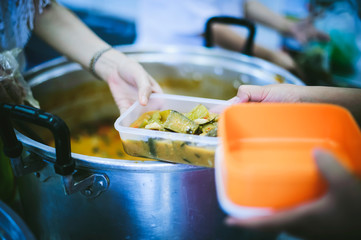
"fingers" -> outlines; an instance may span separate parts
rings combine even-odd
[[[118,106],[121,115],[122,114],[128,109],[128,108],[132,106],[132,105],[136,100],[136,93],[137,93],[135,89],[128,89],[129,96],[127,93],[119,94],[118,95],[119,91],[117,91],[116,90],[117,94],[114,94],[115,91],[113,89],[112,93],[117,106]]]
[[[308,18],[294,24],[292,28],[291,29],[291,35],[302,44],[305,44],[311,40],[327,41],[331,40],[330,39],[329,35],[316,29],[313,23],[312,19]]]
[[[142,69],[142,71],[141,76],[138,77],[136,81],[137,82],[138,90],[138,95],[139,101],[141,105],[145,105],[148,103],[151,92],[162,93],[162,90],[158,83],[148,74],[146,73],[144,69]]]
[[[240,220],[235,218],[230,218],[226,220],[227,224],[234,226],[234,225],[244,227],[255,229],[259,229],[267,231],[274,231],[289,230],[291,229],[296,232],[300,229],[304,230],[312,227],[312,221],[318,220],[318,216],[322,216],[326,209],[330,207],[330,199],[328,195],[326,195],[320,199],[313,202],[296,207],[289,210],[280,211],[275,213],[270,216],[256,218],[244,220]],[[329,153],[323,150],[318,149],[314,151],[314,156],[322,174],[329,181],[330,179],[330,185],[334,184],[338,184],[339,179],[344,177],[348,173],[339,165],[338,165],[334,157]]]
[[[119,109],[121,115],[122,114],[134,103],[134,101],[132,98],[125,96],[123,96],[118,94],[114,94],[113,91],[112,92],[114,98],[114,100]]]
[[[319,149],[315,149],[313,153],[316,163],[322,175],[329,184],[329,189],[328,193],[318,200],[288,210],[277,212],[269,216],[243,220],[236,219],[231,217],[226,220],[226,224],[233,226],[237,226],[266,231],[285,231],[294,235],[311,239],[351,239],[347,236],[357,236],[352,239],[359,239],[359,225],[357,221],[360,215],[359,210],[359,204],[361,197],[360,190],[361,186],[360,181],[351,175],[337,160],[334,155],[325,150]]]
[[[236,96],[232,98],[227,101],[231,104],[234,104],[243,103],[238,96]]]
[[[149,80],[149,84],[144,84],[144,86],[140,86],[139,89],[139,100],[142,105],[146,105],[148,103],[149,99],[151,93],[161,93],[163,92],[160,86],[159,85],[153,78],[148,75],[147,77]]]
[[[141,71],[139,73],[132,77],[130,81],[126,81],[121,78],[118,74],[109,75],[107,82],[109,86],[114,99],[120,111],[120,113],[124,113],[137,99],[142,105],[146,105],[148,103],[149,97],[152,92],[162,92],[162,91],[158,84],[147,74]]]
[[[105,67],[103,71],[99,70],[98,72],[106,72],[104,74],[106,80],[110,86],[115,85],[113,88],[118,90],[112,94],[116,97],[118,94],[122,94],[122,101],[117,101],[120,111],[123,111],[125,103],[124,99],[128,99],[131,103],[137,98],[141,105],[145,105],[148,103],[149,97],[152,92],[162,92],[161,88],[155,80],[151,77],[149,75],[139,63],[129,58],[123,54],[118,51],[110,51],[103,55],[98,62],[96,67],[100,68],[104,65],[100,64],[103,62]],[[105,61],[107,56],[111,60]],[[136,90],[137,94],[130,90]],[[112,67],[107,67],[109,65]]]
[[[156,80],[155,80],[150,76],[149,76],[151,79],[152,88],[152,92],[157,93],[163,93],[162,89]]]
[[[232,226],[237,226],[266,231],[280,231],[290,229],[302,228],[306,228],[309,221],[312,217],[322,211],[327,204],[327,198],[321,198],[320,200],[293,208],[289,210],[284,210],[271,214],[273,215],[268,216],[249,219],[244,220],[240,220],[236,218],[230,217],[226,219],[226,224]]]
[[[141,105],[145,105],[148,103],[149,97],[152,91],[152,87],[151,80],[148,75],[143,68],[141,68],[139,73],[134,76],[134,79],[136,83],[136,87],[138,88],[138,101],[139,101]]]
[[[265,96],[265,88],[260,86],[250,85],[241,85],[238,90],[237,97],[238,97],[237,101],[241,103],[250,102],[261,102],[264,100]]]
[[[320,16],[324,13],[324,9],[320,9],[322,10],[316,11],[312,13],[311,14],[309,18],[310,22],[310,24],[312,24],[314,30],[314,34],[313,34],[316,40],[324,41],[328,41],[330,40],[330,36],[327,34],[316,29],[313,24],[314,24],[314,20]]]
[[[330,192],[342,192],[347,190],[352,184],[355,180],[354,176],[345,168],[341,165],[334,155],[327,151],[322,149],[314,149],[313,154],[316,163],[322,175],[328,183]]]

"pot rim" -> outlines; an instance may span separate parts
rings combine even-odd
[[[209,48],[201,46],[186,46],[168,45],[164,46],[158,45],[148,45],[150,46],[132,44],[130,45],[120,45],[113,47],[127,55],[148,54],[170,54],[202,56],[208,56],[214,58],[219,58],[223,60],[228,60],[234,62],[238,62],[245,63],[256,66],[270,73],[283,76],[285,78],[290,82],[296,85],[305,85],[300,79],[288,71],[274,64],[259,58],[228,50],[216,48]],[[25,79],[34,78],[29,81],[29,85],[35,85],[47,80],[40,76],[36,77],[36,76],[53,68],[65,65],[67,71],[74,70],[81,70],[82,68],[80,65],[69,60],[65,57],[58,57],[29,69],[24,75]],[[64,73],[64,68],[63,71],[54,71],[51,76],[56,77]]]
[[[71,157],[75,160],[76,164],[76,168],[80,168],[107,169],[123,169],[146,172],[146,171],[150,171],[154,172],[154,170],[165,171],[190,171],[204,169],[213,169],[209,168],[189,165],[183,164],[178,164],[159,161],[156,160],[152,161],[141,161],[118,159],[108,158],[104,158],[92,156],[85,155],[76,153],[71,153]],[[49,163],[55,163],[56,155],[55,148],[36,141],[16,131],[17,138],[28,150],[35,153],[46,160]]]

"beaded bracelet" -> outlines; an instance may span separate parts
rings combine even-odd
[[[108,51],[112,49],[112,47],[108,47],[104,49],[102,49],[100,50],[95,53],[91,59],[89,65],[89,69],[91,73],[95,76],[100,79],[100,77],[96,74],[95,69],[95,65],[98,60],[102,55],[103,54]]]

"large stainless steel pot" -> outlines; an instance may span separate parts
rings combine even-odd
[[[19,185],[25,221],[39,239],[227,239],[233,239],[237,236],[245,236],[243,231],[232,231],[223,225],[223,214],[218,205],[216,197],[213,169],[166,163],[157,161],[137,162],[125,160],[100,158],[72,153],[78,173],[70,179],[55,173],[53,167],[56,158],[55,149],[18,132],[17,137],[24,146],[27,153],[32,153],[27,159],[38,163],[32,167],[35,172],[19,177]],[[170,86],[164,88],[166,92],[198,96],[220,98],[231,98],[241,83],[263,85],[283,81],[287,83],[302,84],[298,79],[282,69],[262,60],[235,53],[217,49],[166,47],[159,49],[141,49],[134,47],[120,47],[119,49],[142,64],[161,84],[173,84],[180,79],[192,82],[192,91]],[[26,76],[30,83],[35,97],[39,100],[43,109],[59,116],[64,119],[71,131],[85,123],[105,119],[115,119],[119,113],[104,82],[97,80],[74,63],[69,62],[64,59],[58,59],[39,66],[28,72]],[[37,135],[45,140],[50,136],[47,132],[36,129]],[[73,185],[76,176],[80,179],[79,185]],[[17,170],[19,175],[30,171]],[[64,186],[69,194],[64,194]]]
[[[22,219],[8,206],[4,203],[5,202],[0,201],[0,239],[5,240],[14,240],[12,239],[21,240],[35,240],[35,238]]]

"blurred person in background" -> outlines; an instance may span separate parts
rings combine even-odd
[[[20,52],[28,42],[29,36],[33,32],[58,51],[85,68],[101,79],[107,82],[120,112],[125,111],[132,103],[138,99],[142,105],[146,105],[151,92],[161,92],[162,90],[153,78],[136,62],[130,59],[120,52],[114,49],[91,31],[73,14],[55,1],[47,0],[28,0],[22,1],[10,0],[0,2],[0,99],[0,103],[24,104],[37,105],[32,98],[30,89],[23,79],[21,72],[24,68],[24,58]],[[0,152],[0,198],[10,201],[14,187],[8,159]]]
[[[228,16],[242,18],[242,17],[276,30],[280,34],[292,37],[303,43],[305,43],[313,39],[328,40],[328,36],[314,28],[311,19],[306,19],[298,22],[294,22],[273,11],[260,2],[255,0],[231,0],[227,1],[213,0],[205,1],[201,0],[197,1],[153,0],[154,1],[139,0],[139,15],[136,22],[137,32],[137,36],[136,43],[142,45],[203,45],[204,39],[205,24],[208,19],[214,16]],[[219,24],[213,24],[214,40],[215,44],[226,49],[240,52],[243,48],[246,38],[232,27]],[[295,70],[295,64],[293,60],[289,55],[282,51],[272,49],[256,44],[254,50],[254,55],[274,63],[288,70]]]
[[[358,0],[310,0],[309,5],[310,11],[314,19],[315,26],[326,33],[330,36],[330,41],[326,42],[322,42],[315,40],[309,42],[298,49],[289,51],[304,74],[303,78],[308,85],[324,85],[350,87],[361,87],[361,22],[356,11],[355,11]],[[290,47],[286,45],[287,51]]]

